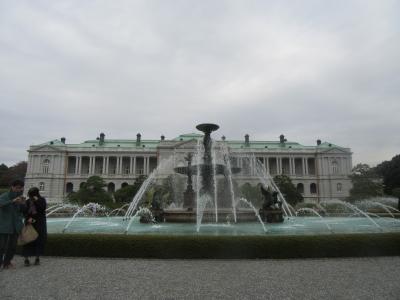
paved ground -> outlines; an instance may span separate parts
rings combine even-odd
[[[171,260],[117,259],[66,258],[44,257],[41,266],[24,267],[20,258],[16,259],[17,269],[0,271],[0,299],[170,299],[336,299],[400,299],[400,257],[390,257],[351,259],[264,260]]]

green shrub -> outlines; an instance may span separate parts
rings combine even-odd
[[[59,256],[100,257],[135,258],[160,258],[164,259],[183,258],[290,258],[352,257],[400,255],[400,233],[383,233],[377,234],[318,235],[314,236],[200,236],[132,235],[101,235],[79,234],[49,234],[46,251],[46,255]]]
[[[70,193],[68,196],[68,201],[75,204],[82,205],[87,204],[91,202],[95,202],[100,204],[105,205],[112,202],[112,196],[103,189],[106,185],[103,178],[96,176],[91,176],[81,187],[78,191],[74,193]]]
[[[128,185],[118,190],[114,193],[114,197],[116,201],[117,202],[122,203],[126,203],[132,201],[132,200],[136,194],[140,189],[143,183],[147,178],[148,177],[144,175],[140,175],[135,181],[133,185]]]
[[[314,209],[318,206],[314,203],[310,203],[302,202],[301,203],[297,203],[295,207],[296,210],[303,208],[310,208]]]
[[[279,189],[284,196],[286,201],[291,205],[294,206],[298,203],[303,201],[303,197],[301,193],[299,192],[292,182],[291,178],[289,176],[283,175],[278,175],[274,177],[274,180]]]

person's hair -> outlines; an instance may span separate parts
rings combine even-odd
[[[24,182],[21,180],[14,180],[11,184],[12,187],[21,186],[19,187],[24,187]]]
[[[29,197],[33,197],[35,196],[40,197],[39,189],[37,187],[33,187],[29,189],[28,194]]]

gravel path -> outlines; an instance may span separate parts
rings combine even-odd
[[[400,257],[317,259],[287,260],[166,260],[70,258],[44,257],[41,266],[24,267],[21,258],[17,257],[17,269],[0,271],[0,299],[172,299],[336,299],[400,299]]]

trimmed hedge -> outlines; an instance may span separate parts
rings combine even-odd
[[[358,234],[303,236],[189,236],[141,235],[109,235],[75,234],[49,234],[45,255],[58,256],[91,257],[138,258],[157,258],[164,259],[185,258],[189,259],[200,258],[225,258],[229,259],[244,258],[312,258],[335,257],[386,256],[400,255],[400,233],[381,233],[377,234]]]

